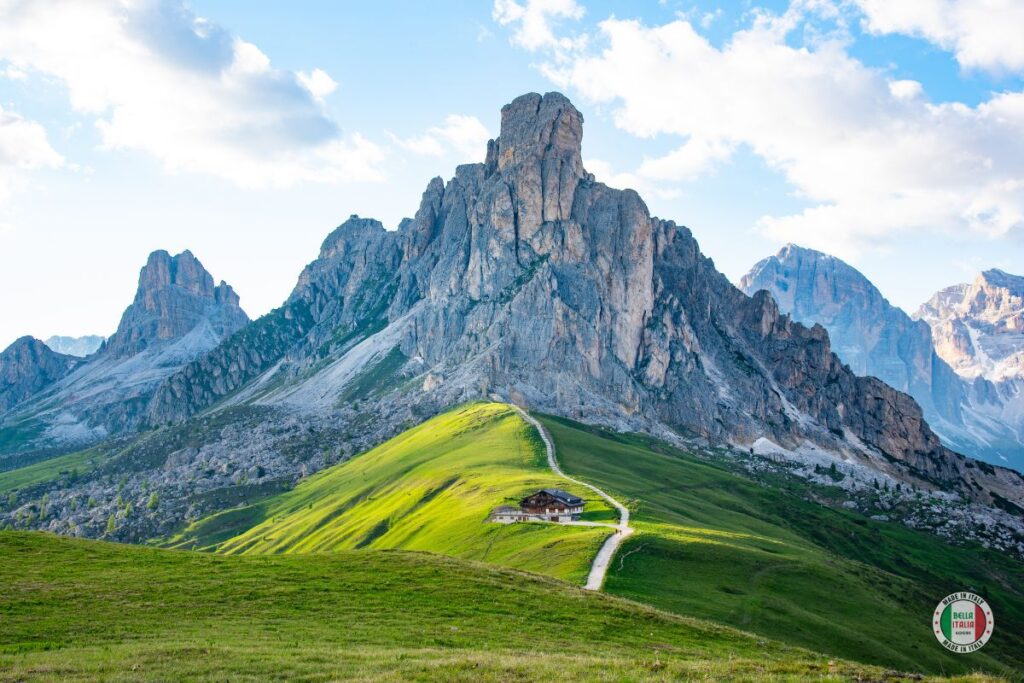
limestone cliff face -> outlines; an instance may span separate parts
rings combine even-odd
[[[857,374],[878,377],[891,386],[909,394],[917,401],[930,425],[951,448],[994,463],[1024,467],[1024,442],[1005,421],[997,419],[992,410],[1003,404],[997,392],[981,397],[974,381],[961,378],[947,363],[932,340],[932,327],[920,320],[914,320],[900,309],[889,304],[875,286],[854,268],[833,256],[788,244],[776,254],[757,263],[741,281],[740,287],[750,294],[762,289],[771,293],[783,311],[805,324],[819,323],[827,329],[837,354]],[[932,310],[951,310],[950,298],[956,287],[936,294]]]
[[[80,362],[77,358],[52,351],[46,344],[30,336],[26,336],[18,339],[0,354],[0,412],[6,411],[68,374]]]
[[[35,389],[5,415],[0,415],[0,427],[16,422],[34,425],[42,436],[32,443],[18,444],[20,448],[47,448],[92,442],[114,433],[133,430],[147,418],[145,409],[152,395],[165,379],[196,358],[202,356],[250,321],[239,306],[239,298],[228,284],[214,285],[213,278],[188,250],[173,257],[165,251],[156,251],[150,255],[140,274],[136,296],[124,313],[117,330],[96,352],[80,362],[69,363],[74,368],[45,383],[36,382]]]
[[[875,376],[891,386],[914,397],[931,424],[940,430],[943,423],[962,427],[961,405],[964,399],[964,389],[955,373],[935,352],[928,325],[912,319],[900,309],[890,304],[872,283],[857,270],[835,257],[794,245],[786,245],[776,254],[757,263],[741,281],[739,287],[751,295],[762,289],[771,293],[783,311],[804,324],[820,323],[827,329],[835,352],[858,375]]]
[[[343,401],[353,376],[370,370],[389,349],[406,359],[403,381],[393,383],[391,399],[440,409],[459,401],[495,394],[524,401],[541,410],[628,428],[673,432],[746,447],[768,440],[782,449],[819,448],[924,486],[959,490],[972,499],[992,502],[991,492],[1024,504],[1024,480],[996,469],[977,470],[942,445],[913,399],[874,378],[857,377],[832,352],[828,333],[819,324],[809,328],[782,314],[767,293],[750,297],[729,283],[702,254],[689,229],[652,217],[635,191],[610,189],[584,170],[581,159],[583,117],[563,95],[524,94],[502,109],[500,136],[489,143],[484,163],[459,166],[449,183],[437,178],[429,182],[416,215],[391,233],[374,221],[352,218],[325,241],[319,258],[305,270],[285,307],[253,324],[167,381],[149,407],[154,420],[181,419],[228,397],[320,411]],[[908,357],[907,384],[929,370]],[[270,341],[255,361],[248,351],[264,337]],[[908,336],[927,331],[909,324]]]
[[[250,321],[239,305],[239,298],[230,286],[223,282],[215,286],[212,277],[195,257],[187,250],[173,257],[166,251],[160,250],[152,253],[140,273],[138,289],[134,301],[124,312],[117,330],[105,345],[103,352],[111,357],[123,358],[132,356],[153,346],[184,337],[200,325],[207,325],[217,337],[225,337]]]
[[[938,292],[916,312],[916,317],[931,326],[939,354],[960,374],[969,379],[981,377],[993,382],[1024,378],[1024,277],[1009,274],[993,268],[980,274],[972,283],[955,285]]]
[[[916,317],[930,326],[937,352],[963,379],[973,412],[980,416],[976,429],[984,434],[998,428],[1002,433],[999,438],[989,440],[1007,454],[1003,457],[1024,470],[1024,340],[1024,278],[993,269],[979,274],[973,282],[955,285],[939,291],[915,313]]]

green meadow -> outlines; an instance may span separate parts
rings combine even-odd
[[[684,615],[708,619],[837,656],[909,670],[960,672],[981,669],[1015,677],[1024,669],[1024,590],[1021,564],[997,552],[951,546],[933,535],[827,508],[768,482],[757,482],[729,471],[724,465],[697,458],[646,437],[622,435],[547,416],[544,423],[552,435],[565,472],[595,482],[630,505],[636,533],[624,545],[611,565],[605,588],[612,593]],[[998,630],[984,650],[969,656],[949,654],[937,643],[929,622],[936,603],[949,593],[966,588],[984,594],[995,610]]]
[[[619,434],[559,418],[543,417],[565,472],[598,485],[629,505],[636,530],[612,562],[603,595],[579,589],[607,529],[541,524],[498,525],[487,521],[490,510],[542,487],[562,487],[587,499],[586,518],[610,521],[616,515],[602,500],[550,473],[538,434],[505,404],[476,403],[439,415],[360,455],[305,479],[291,490],[199,520],[164,542],[168,549],[140,548],[22,533],[0,533],[0,625],[0,680],[283,679],[312,680],[539,680],[570,676],[584,680],[902,680],[897,671],[964,677],[956,680],[1021,680],[1024,659],[1024,599],[1020,563],[996,552],[951,546],[934,536],[811,502],[812,487],[769,474],[757,481],[723,460],[700,459],[649,437]],[[948,654],[935,640],[928,621],[937,601],[948,593],[967,588],[985,595],[996,613],[997,632],[982,651],[968,656]]]
[[[421,550],[537,572],[579,583],[584,583],[591,559],[608,533],[607,529],[540,524],[501,525],[486,521],[491,510],[501,504],[515,504],[525,495],[543,487],[561,487],[588,499],[588,516],[598,517],[609,512],[606,503],[583,488],[573,486],[549,471],[539,436],[507,406],[500,404],[472,404],[438,416],[357,457],[308,478],[292,490],[245,508],[231,510],[197,522],[171,541],[173,547],[207,549],[226,554],[315,553],[367,548]]]
[[[831,658],[699,620],[683,618],[612,596],[590,593],[556,579],[428,553],[371,550],[259,556],[225,556],[62,538],[40,533],[0,531],[0,681],[265,681],[503,681],[853,680],[894,681],[913,680],[890,671]],[[992,678],[973,676],[953,680],[985,681]]]
[[[96,450],[86,450],[44,460],[16,469],[0,472],[0,493],[6,493],[63,477],[73,478],[78,475],[83,474],[93,469],[103,461],[106,456]]]

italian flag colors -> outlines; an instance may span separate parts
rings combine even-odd
[[[961,645],[970,645],[982,638],[988,625],[986,615],[981,606],[966,600],[955,600],[945,607],[939,618],[939,626],[943,634],[950,642]]]

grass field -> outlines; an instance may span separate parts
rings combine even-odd
[[[591,593],[554,579],[426,553],[370,551],[304,555],[224,556],[61,538],[39,533],[0,531],[0,681],[164,681],[175,680],[242,681],[284,680],[295,681],[485,681],[806,680],[909,680],[891,672],[832,659],[716,625],[678,617],[611,596]],[[992,680],[979,676],[957,680]]]
[[[14,490],[53,480],[62,476],[73,477],[91,470],[101,462],[105,456],[96,450],[87,450],[48,459],[10,471],[0,472],[0,493],[7,493]]]
[[[580,583],[584,582],[592,558],[608,532],[604,529],[542,524],[502,525],[486,522],[490,511],[497,505],[515,503],[526,494],[544,487],[561,487],[588,499],[588,518],[608,517],[607,504],[584,488],[575,487],[549,471],[540,439],[509,407],[499,404],[472,404],[438,416],[353,459],[312,476],[292,490],[249,507],[227,511],[198,522],[170,541],[172,547],[209,549],[228,554],[320,552],[364,548],[422,550],[537,572]]]
[[[768,485],[760,484],[647,438],[614,434],[556,418],[543,418],[555,441],[560,462],[567,473],[594,482],[630,504],[637,533],[625,543],[611,567],[605,590],[680,614],[709,619],[820,651],[860,661],[934,672],[959,672],[982,668],[1011,676],[1024,669],[1024,566],[996,552],[952,547],[934,536],[830,509]],[[932,635],[929,618],[937,602],[952,591],[972,589],[985,595],[996,613],[997,631],[984,650],[968,656],[947,654]]]

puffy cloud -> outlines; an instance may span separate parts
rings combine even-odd
[[[900,33],[925,39],[953,52],[961,65],[966,68],[978,68],[993,71],[1024,71],[1024,3],[1014,0],[854,0],[865,15],[864,25],[867,30],[877,34]]]
[[[51,147],[45,130],[40,124],[25,119],[0,107],[0,203],[9,198],[10,194],[25,182],[25,172],[45,168],[58,168],[66,165],[63,157]]]
[[[797,45],[791,35],[803,25],[805,11],[797,5],[781,16],[758,13],[749,27],[732,35],[720,48],[711,44],[684,18],[659,26],[612,18],[599,23],[600,39],[571,55],[555,51],[543,70],[554,82],[592,102],[610,105],[616,126],[640,137],[668,135],[685,138],[685,144],[663,157],[646,160],[631,177],[641,182],[687,181],[728,160],[735,149],[746,147],[783,175],[810,207],[796,215],[763,217],[757,227],[772,237],[848,254],[905,231],[944,231],[999,236],[1024,227],[1024,93],[1000,93],[974,108],[960,103],[933,104],[914,81],[893,81],[883,71],[867,67],[848,53],[848,38],[844,33],[816,34],[813,45]]]
[[[532,51],[542,48],[572,48],[577,44],[575,39],[565,37],[556,37],[552,23],[560,19],[581,19],[585,9],[574,0],[527,0],[522,4],[514,0],[495,0],[492,14],[495,21],[504,26],[515,26],[512,35],[513,42],[526,49]]]
[[[310,73],[298,72],[297,77],[299,81],[317,100],[321,100],[336,90],[338,84],[323,70],[317,68]]]
[[[477,117],[452,114],[446,117],[444,125],[429,128],[424,134],[417,137],[403,139],[396,136],[391,136],[397,145],[416,154],[428,156],[442,156],[451,150],[463,161],[479,161],[483,159],[490,134]]]
[[[18,70],[46,75],[65,84],[74,110],[94,117],[105,148],[141,150],[157,157],[169,170],[202,172],[221,176],[243,186],[284,186],[303,181],[332,182],[381,179],[382,149],[359,135],[343,135],[338,124],[327,114],[321,101],[337,84],[321,69],[302,74],[276,68],[258,47],[195,15],[178,0],[54,0],[47,3],[0,0],[0,57]]]

